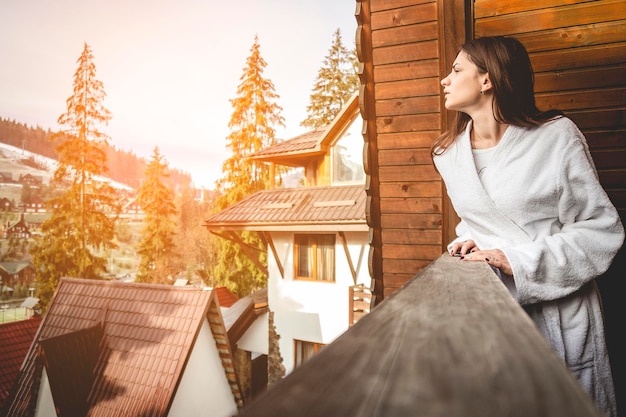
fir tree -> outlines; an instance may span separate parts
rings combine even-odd
[[[98,129],[110,120],[112,114],[102,105],[106,96],[102,82],[96,79],[96,70],[91,49],[84,43],[84,49],[78,60],[78,68],[74,74],[73,93],[66,101],[66,112],[57,119],[61,129],[50,138],[57,143],[58,165],[52,180],[53,185],[62,192],[48,201],[48,206],[52,209],[50,218],[41,225],[42,237],[37,240],[32,253],[38,281],[38,294],[43,304],[48,302],[62,276],[86,278],[100,278],[106,271],[106,258],[102,254],[114,247],[115,222],[119,211],[113,188],[98,178],[106,173],[106,149],[109,137]]]
[[[325,58],[317,76],[310,98],[310,103],[307,107],[307,118],[301,122],[301,126],[315,129],[326,125],[333,121],[352,95],[358,90],[359,82],[357,71],[358,61],[355,49],[349,50],[343,45],[340,29],[336,29],[333,42],[328,54]]]
[[[263,73],[267,64],[261,56],[258,35],[255,39],[237,90],[237,98],[230,100],[233,110],[228,126],[231,131],[227,138],[227,146],[232,154],[223,164],[224,177],[217,182],[216,211],[225,209],[247,196],[264,189],[270,182],[270,169],[268,165],[250,158],[252,154],[277,143],[275,128],[284,125],[284,119],[281,115],[282,109],[276,102],[279,97],[276,93],[273,83],[268,79],[264,78]],[[238,243],[220,239],[218,243],[219,261],[214,268],[213,281],[220,285],[226,286],[239,295],[244,296],[265,285],[266,277],[250,260],[242,251],[242,245],[258,251],[261,255],[262,262],[266,262],[265,246],[255,233],[243,232],[238,237]]]
[[[145,214],[141,241],[139,242],[137,250],[141,257],[136,278],[137,282],[164,283],[172,283],[176,274],[181,268],[179,256],[176,252],[174,238],[177,232],[175,218],[178,212],[174,200],[174,193],[164,182],[169,176],[168,165],[159,152],[158,147],[155,147],[152,157],[146,168],[144,180],[138,191],[138,200]]]

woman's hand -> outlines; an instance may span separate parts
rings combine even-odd
[[[479,250],[474,241],[472,240],[466,240],[466,241],[454,243],[450,249],[450,256],[463,256],[472,252]]]
[[[486,262],[490,265],[499,269],[502,273],[513,276],[513,272],[510,264],[504,253],[499,249],[492,249],[490,250],[479,250],[473,251],[461,257],[461,261],[479,261]]]

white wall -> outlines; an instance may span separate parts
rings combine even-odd
[[[258,316],[237,343],[237,348],[251,352],[259,353],[267,355],[269,354],[269,342],[268,313],[264,313],[263,315]]]
[[[185,369],[168,416],[173,417],[205,416],[210,417],[229,417],[237,414],[237,407],[221,362],[216,344],[207,321],[204,319],[201,330]]]
[[[55,410],[54,401],[51,392],[49,381],[45,367],[44,367],[42,371],[41,383],[38,395],[36,409],[35,413],[35,417],[58,417]]]
[[[349,327],[349,289],[354,283],[347,258],[339,236],[337,236],[335,252],[336,270],[336,283],[303,281],[293,279],[294,266],[293,259],[293,232],[277,232],[272,235],[278,257],[284,269],[285,277],[281,278],[277,263],[271,250],[268,254],[268,301],[269,307],[274,313],[274,320],[279,336],[279,348],[287,374],[293,370],[294,362],[294,339],[325,344],[329,344]],[[371,280],[367,266],[368,232],[345,232],[347,243],[353,265],[357,273],[357,283],[363,283],[369,288]]]

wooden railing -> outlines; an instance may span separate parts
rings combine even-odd
[[[554,417],[599,416],[599,412],[556,354],[486,263],[467,263],[444,254],[404,286],[367,314],[327,347],[243,408],[237,416],[287,416],[291,417],[308,416],[356,416],[405,417],[409,416]]]
[[[361,319],[365,315],[371,311],[372,303],[372,293],[370,289],[365,287],[363,284],[360,284],[349,287],[349,325],[351,326]]]

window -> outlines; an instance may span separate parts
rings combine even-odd
[[[332,183],[336,185],[343,184],[356,184],[365,182],[365,174],[363,164],[363,155],[364,141],[361,131],[362,119],[358,113],[347,129],[332,146],[331,158],[332,170]]]
[[[298,340],[294,340],[295,344],[295,354],[294,369],[301,365],[321,350],[326,345],[318,343],[302,341]]]
[[[336,238],[334,234],[296,234],[294,237],[294,260],[295,268],[294,279],[335,282],[335,242]]]

